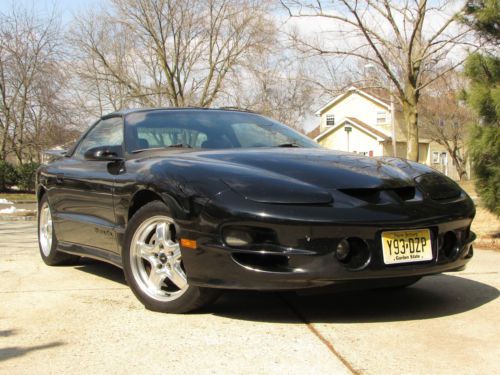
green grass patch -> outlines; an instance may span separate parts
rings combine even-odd
[[[36,202],[36,195],[31,193],[0,193],[0,199],[5,199],[14,203],[23,202]]]

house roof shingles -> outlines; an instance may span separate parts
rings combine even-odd
[[[320,135],[320,127],[319,125],[312,130],[307,133],[306,136],[312,139],[314,139],[318,136]]]
[[[371,126],[356,118],[352,117],[346,117],[346,119],[347,119],[361,127],[364,128],[374,134],[385,140],[389,140],[392,138],[379,130]]]
[[[385,103],[390,106],[390,93],[386,88],[376,87],[369,87],[365,88],[361,87],[359,90],[368,94]]]
[[[312,131],[307,134],[310,138],[317,139],[329,133],[333,130],[337,128],[342,124],[346,122],[349,122],[354,125],[369,132],[386,141],[391,140],[391,137],[386,134],[378,129],[375,128],[354,117],[346,117],[340,124],[334,127],[327,129],[322,133],[319,132],[320,128],[319,126]]]

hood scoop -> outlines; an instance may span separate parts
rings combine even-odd
[[[348,188],[338,189],[338,191],[362,201],[372,204],[377,204],[392,203],[395,201],[400,202],[409,201],[415,199],[416,193],[415,187],[411,186],[406,187],[388,188],[354,188],[350,189]]]

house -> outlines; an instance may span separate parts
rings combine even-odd
[[[317,111],[316,115],[320,117],[320,125],[311,131],[308,135],[324,147],[337,150],[352,152],[369,156],[393,156],[393,144],[392,137],[394,132],[396,140],[396,156],[406,158],[407,141],[402,111],[399,106],[392,106],[387,90],[363,89],[352,87],[337,96]],[[458,180],[458,174],[445,148],[437,143],[426,137],[425,131],[421,130],[419,136],[419,162],[426,164],[440,171],[453,178]],[[392,124],[392,116],[394,116],[394,130]]]

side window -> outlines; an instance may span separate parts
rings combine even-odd
[[[331,114],[327,114],[326,117],[326,125],[329,126],[335,126],[335,115]]]
[[[439,164],[440,160],[439,161],[440,155],[440,153],[436,151],[433,151],[432,154],[432,163],[435,164]]]
[[[386,124],[387,122],[387,113],[384,111],[379,111],[381,112],[377,112],[377,116],[376,120],[377,124]]]
[[[103,146],[115,146],[120,147],[123,143],[123,133],[122,118],[118,117],[113,117],[99,122],[86,136],[80,143],[72,156],[83,161],[85,152],[92,148]]]

